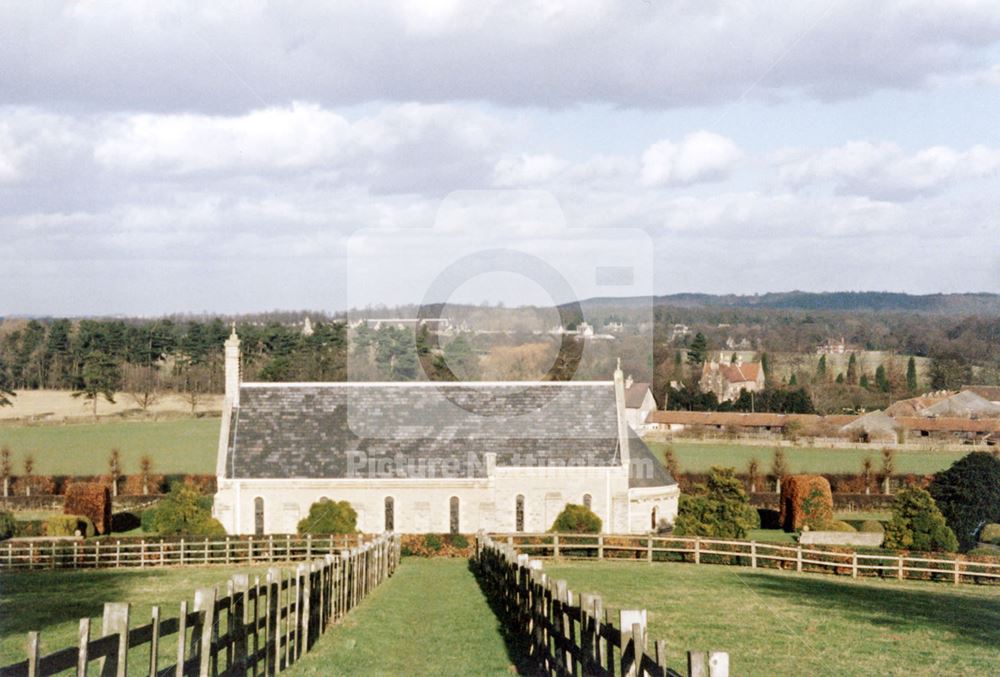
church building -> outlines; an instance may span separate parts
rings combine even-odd
[[[217,490],[212,511],[230,534],[293,533],[316,500],[348,501],[358,514],[358,529],[364,532],[443,533],[546,531],[567,503],[588,505],[602,520],[605,533],[644,533],[670,526],[676,517],[679,487],[627,423],[625,383],[620,367],[607,382],[407,382],[241,383],[239,340],[234,331],[225,345],[226,388],[217,459]]]

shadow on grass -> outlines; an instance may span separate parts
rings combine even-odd
[[[529,640],[522,636],[514,634],[509,631],[508,625],[504,622],[505,610],[501,601],[494,596],[490,594],[473,558],[468,561],[469,570],[475,578],[487,602],[497,621],[497,629],[504,641],[508,658],[515,667],[519,675],[535,675],[542,674],[534,663],[529,659]]]
[[[857,621],[879,626],[936,633],[949,632],[956,634],[955,640],[978,645],[1000,646],[1000,598],[987,598],[950,592],[937,584],[927,583],[928,590],[916,589],[912,586],[893,588],[891,583],[876,586],[825,578],[776,574],[757,574],[749,579],[755,592],[785,599],[794,598],[804,605],[815,607],[820,614],[831,611],[835,607],[843,614]]]
[[[141,580],[147,581],[156,574],[148,570],[136,571],[72,571],[57,570],[10,573],[0,574],[0,636],[16,635],[33,631],[43,632],[52,626],[86,617],[97,618],[102,617],[104,602],[133,598]]]

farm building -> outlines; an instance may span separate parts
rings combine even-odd
[[[239,340],[234,333],[226,343],[226,392],[217,458],[218,487],[212,512],[231,534],[293,533],[313,503],[324,498],[348,501],[358,514],[358,528],[366,533],[390,530],[405,533],[547,530],[567,503],[586,504],[602,519],[605,532],[648,532],[672,523],[677,511],[679,486],[626,423],[625,381],[619,368],[608,382],[543,382],[241,383]]]

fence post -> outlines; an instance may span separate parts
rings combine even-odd
[[[116,568],[120,567],[121,545],[120,540],[116,540],[115,555],[115,566]]]
[[[709,653],[708,663],[709,677],[728,677],[729,673],[729,656],[727,652],[714,651]]]
[[[78,639],[77,677],[86,677],[87,669],[90,635],[90,618],[81,618],[79,622]]]
[[[802,546],[797,544],[796,551],[796,571],[801,573],[802,569]]]
[[[858,557],[856,552],[852,552],[851,572],[852,578],[858,578]]]
[[[28,677],[39,677],[40,674],[38,668],[40,657],[40,639],[38,631],[29,631],[27,637],[27,645],[26,650],[27,654],[28,672],[27,670]]]
[[[554,533],[553,537],[553,541],[554,551],[553,556],[558,558],[560,553],[559,540],[559,535]]]
[[[233,603],[231,614],[227,620],[228,630],[233,649],[233,666],[237,675],[245,675],[248,662],[248,645],[247,638],[249,574],[235,574],[231,580],[233,589],[232,599]]]
[[[146,547],[146,542],[143,537],[140,544],[140,568],[143,568],[145,564]]]
[[[751,541],[751,567],[756,569],[757,565],[757,545],[756,541]]]
[[[696,536],[694,546],[694,560],[695,564],[700,564],[700,538]]]
[[[598,559],[603,561],[604,555],[604,535],[599,533],[598,538]]]
[[[960,584],[960,564],[959,555],[956,555],[954,562],[954,584]]]
[[[178,624],[178,634],[177,659],[175,677],[184,677],[184,673],[186,658],[186,642],[187,626],[188,604],[186,600],[180,602],[180,614]]]
[[[150,646],[149,677],[157,677],[158,673],[158,646],[160,630],[160,606],[153,606],[151,610],[151,635]]]
[[[265,674],[270,677],[277,673],[280,662],[280,608],[279,599],[281,579],[281,570],[276,568],[269,568],[266,575],[267,589],[267,601],[265,627],[266,637],[265,644],[266,648],[265,667]]]
[[[647,547],[647,562],[653,562],[653,537],[651,534],[648,536]]]
[[[195,593],[194,610],[203,612],[198,629],[200,633],[198,653],[199,662],[198,673],[199,677],[210,677],[213,654],[212,643],[213,633],[215,625],[216,588],[199,588]]]
[[[185,561],[185,539],[182,537],[180,540],[180,564],[184,565]]]
[[[77,568],[78,552],[78,541],[74,541],[73,546],[73,568],[75,569]]]
[[[898,567],[897,576],[898,580],[903,580],[904,576],[904,556],[900,554],[897,558]]]
[[[688,677],[708,677],[709,673],[708,666],[708,656],[707,652],[687,651],[688,667]]]
[[[306,555],[307,560],[312,558],[312,534],[307,532],[306,540],[307,544]]]
[[[619,627],[621,632],[621,677],[635,677],[640,674],[641,658],[645,648],[646,622],[646,610],[621,610]]]
[[[127,673],[128,637],[130,607],[129,603],[105,603],[103,611],[102,636],[117,634],[118,638],[117,654],[112,660],[113,669],[109,668],[107,657],[102,662],[102,666],[99,672],[103,675],[109,675],[113,674],[117,677],[125,677]]]

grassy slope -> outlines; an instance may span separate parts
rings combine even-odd
[[[30,452],[35,458],[35,474],[95,475],[107,472],[107,460],[110,450],[117,447],[122,451],[124,473],[131,474],[138,472],[140,456],[147,453],[152,456],[154,473],[171,473],[214,474],[220,422],[218,418],[191,419],[164,421],[116,422],[89,424],[22,426],[0,425],[0,445],[9,445],[13,453],[15,475],[22,471],[22,459]]]
[[[492,675],[512,674],[512,664],[494,615],[483,597],[465,560],[407,558],[392,579],[378,589],[338,627],[327,633],[318,643],[312,652],[290,671],[290,675]]]
[[[42,652],[47,653],[76,644],[80,617],[90,617],[92,637],[100,636],[103,602],[127,601],[132,603],[131,626],[137,626],[149,622],[151,606],[161,605],[161,618],[176,617],[179,612],[179,602],[185,599],[192,603],[196,588],[218,586],[225,595],[226,582],[233,574],[247,572],[253,575],[266,575],[266,568],[185,567],[181,568],[81,571],[39,571],[0,574],[0,666],[23,660],[26,634],[30,630],[41,630]],[[164,640],[159,653],[166,661],[176,650],[176,636]]]
[[[743,445],[727,443],[674,442],[672,446],[682,471],[700,472],[706,471],[713,465],[731,466],[742,472],[751,458],[757,458],[763,472],[768,472],[773,454],[773,447]],[[871,458],[877,470],[881,462],[880,449],[841,449],[784,447],[786,458],[792,472],[856,473],[860,471],[862,460],[867,456]],[[895,453],[896,473],[930,474],[946,468],[968,452],[909,450],[902,450]],[[652,441],[649,445],[660,460],[667,444]]]
[[[683,650],[728,650],[733,675],[989,674],[1000,662],[1000,587],[954,586],[930,583],[863,580],[817,575],[765,572],[712,565],[615,563],[546,564],[548,575],[566,579],[576,592],[597,592],[613,608],[647,608],[651,637],[668,641],[670,665],[683,666]]]

